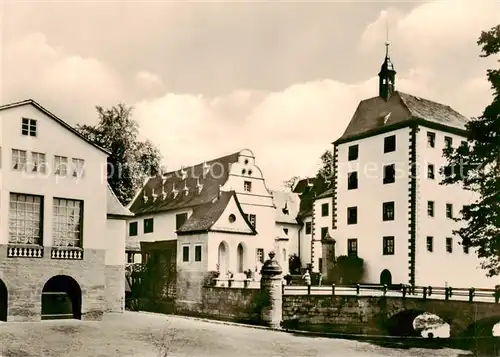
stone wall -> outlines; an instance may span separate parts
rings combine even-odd
[[[201,302],[196,309],[190,308],[185,305],[176,306],[176,312],[185,315],[196,316],[236,322],[258,324],[260,321],[261,303],[261,289],[238,288],[210,287],[202,287],[202,293]]]
[[[125,294],[125,270],[124,265],[105,265],[105,284],[106,312],[123,312],[125,304],[124,298]]]
[[[6,285],[8,292],[8,321],[39,321],[41,317],[41,298],[44,285],[52,277],[58,275],[64,275],[72,277],[79,285],[82,292],[82,319],[89,320],[100,320],[106,308],[105,289],[105,250],[84,249],[84,260],[65,260],[51,259],[51,247],[44,247],[44,258],[7,258],[7,245],[0,245],[0,278]]]

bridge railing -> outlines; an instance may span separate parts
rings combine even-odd
[[[454,300],[474,302],[492,302],[499,303],[500,299],[500,286],[494,289],[476,288],[463,288],[443,287],[421,286],[397,285],[360,284],[354,285],[337,285],[333,284],[329,286],[283,285],[283,295],[331,295],[354,296],[381,296],[392,297],[415,298],[443,300]]]

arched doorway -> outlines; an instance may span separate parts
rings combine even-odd
[[[243,273],[244,269],[245,261],[245,251],[242,243],[240,243],[237,248],[237,272],[239,273]]]
[[[224,241],[219,244],[218,253],[218,266],[221,277],[224,277],[228,270],[229,266],[229,251],[228,244]]]
[[[7,321],[8,307],[8,291],[6,286],[2,280],[0,278],[0,321]]]
[[[42,312],[41,314],[42,320],[57,319],[81,319],[81,307],[82,293],[79,285],[72,277],[64,275],[58,275],[49,279],[44,286],[42,293]]]
[[[380,277],[380,284],[383,285],[385,285],[384,284],[389,286],[392,285],[392,275],[390,271],[386,269],[385,269],[381,272]]]

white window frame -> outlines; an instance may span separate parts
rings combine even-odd
[[[72,176],[78,178],[82,178],[84,175],[85,160],[83,159],[76,158],[72,158]]]
[[[27,136],[36,137],[37,135],[37,120],[33,119],[26,118],[22,118],[21,123],[21,133],[23,136]]]
[[[35,245],[39,246],[43,244],[42,220],[43,202],[43,196],[30,195],[18,193],[10,193],[9,206],[8,226],[9,232],[9,244],[20,245]]]
[[[67,176],[68,172],[68,158],[64,156],[55,155],[54,157],[54,161],[55,175],[60,176]]]
[[[46,173],[46,153],[32,152],[31,155],[32,172]]]
[[[25,150],[12,149],[12,170],[17,171],[26,171],[27,165],[27,151]]]
[[[73,248],[82,248],[82,236],[83,214],[83,201],[63,198],[54,198],[52,207],[53,211],[52,230],[53,246]]]

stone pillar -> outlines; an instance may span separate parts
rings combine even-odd
[[[275,257],[275,253],[270,251],[269,256],[270,259],[263,264],[261,271],[261,290],[263,305],[261,313],[261,320],[267,325],[273,328],[280,328],[282,320],[282,285],[283,277],[282,275],[283,271]]]
[[[329,272],[331,272],[335,264],[335,247],[336,241],[328,233],[321,239],[322,247],[322,270],[323,278],[330,281],[332,277],[327,276]]]

